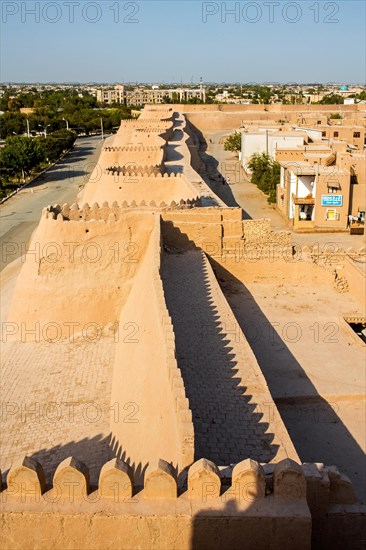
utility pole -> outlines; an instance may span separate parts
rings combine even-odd
[[[100,117],[101,123],[101,130],[102,142],[104,139],[104,134],[103,121],[102,117]]]
[[[30,135],[29,120],[27,116],[26,120],[27,128],[27,136],[29,139]]]

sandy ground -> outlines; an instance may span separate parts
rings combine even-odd
[[[348,294],[340,294],[328,285],[289,281],[284,278],[274,277],[272,282],[264,281],[259,277],[246,282],[244,277],[224,281],[220,274],[220,282],[239,324],[252,347],[282,417],[302,461],[319,462],[334,464],[353,480],[359,498],[366,503],[366,412],[365,389],[366,385],[365,346],[343,320],[344,315],[355,314],[364,315],[364,309]]]
[[[44,175],[12,197],[0,206],[0,243],[1,247],[0,270],[23,254],[29,245],[31,235],[38,225],[43,208],[48,205],[70,203],[76,202],[79,186],[83,186],[87,182],[92,170],[97,163],[102,143],[99,137],[90,137],[76,140],[73,150],[60,162],[47,171]]]

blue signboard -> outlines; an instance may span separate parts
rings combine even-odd
[[[321,201],[321,205],[324,206],[334,207],[338,207],[342,206],[343,196],[334,194],[331,194],[327,195],[322,195]]]

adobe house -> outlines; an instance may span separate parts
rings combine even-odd
[[[294,224],[294,229],[303,230],[309,229],[332,230],[347,230],[350,201],[350,171],[336,166],[324,166],[317,162],[311,163],[305,161],[287,162],[281,161],[281,179],[277,189],[277,208]]]

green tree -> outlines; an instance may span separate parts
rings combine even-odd
[[[319,100],[319,104],[343,104],[344,102],[343,97],[338,94],[329,94],[331,95],[326,95],[320,102]]]
[[[0,152],[0,156],[1,166],[13,172],[17,176],[28,175],[31,170],[39,165],[44,160],[45,156],[44,149],[40,140],[21,136],[14,136],[6,139],[5,145]]]
[[[224,144],[224,148],[226,151],[230,151],[237,152],[241,150],[241,133],[239,132],[234,132],[234,133],[227,137]]]
[[[76,132],[66,130],[62,129],[48,134],[46,139],[42,139],[42,145],[44,152],[44,156],[49,162],[53,162],[57,160],[64,151],[71,149],[74,143],[77,136]]]
[[[2,140],[14,134],[22,134],[26,132],[26,118],[23,114],[16,112],[4,112],[4,114],[0,116],[0,133]]]
[[[251,181],[261,190],[268,195],[267,199],[270,204],[276,202],[276,188],[280,181],[280,164],[272,159],[272,157],[266,153],[255,153],[251,158],[248,164],[248,167],[252,173]]]
[[[334,113],[330,114],[329,118],[332,119],[341,119],[343,118],[341,114],[339,113]]]
[[[8,102],[8,109],[17,111],[21,108],[23,107],[23,103],[16,97],[11,97]]]

